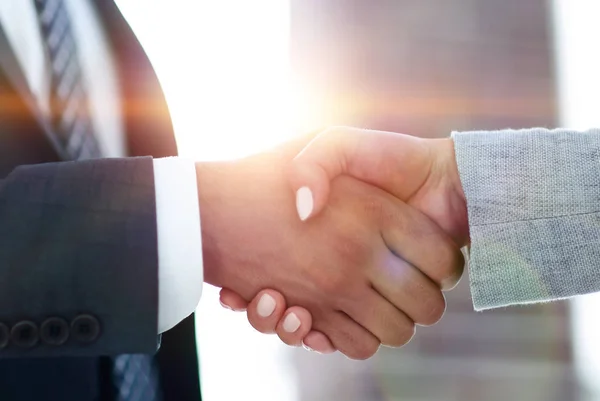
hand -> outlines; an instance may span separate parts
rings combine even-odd
[[[197,169],[205,262],[205,280],[212,284],[230,289],[250,301],[262,288],[272,288],[286,295],[288,304],[303,306],[313,317],[312,327],[327,336],[334,347],[352,358],[365,358],[371,356],[381,344],[397,346],[407,343],[414,331],[414,324],[432,324],[440,318],[446,305],[439,284],[454,279],[456,270],[462,265],[462,255],[446,234],[425,216],[380,190],[349,178],[341,177],[332,183],[328,208],[308,222],[302,223],[297,219],[293,206],[293,196],[286,188],[284,169],[291,159],[290,152],[280,151],[236,162],[199,164]]]
[[[297,198],[298,214],[302,220],[312,218],[321,213],[328,201],[332,179],[340,175],[347,175],[376,186],[421,211],[428,216],[450,235],[458,246],[468,245],[469,235],[466,202],[462,188],[454,153],[453,141],[449,139],[423,139],[400,134],[343,127],[333,127],[316,136],[300,153],[294,160],[290,174],[290,181]]]
[[[260,332],[266,334],[276,333],[283,342],[291,346],[303,345],[306,349],[323,354],[329,354],[335,352],[335,348],[327,336],[320,332],[312,330],[312,315],[305,308],[298,306],[287,307],[285,297],[280,293],[271,289],[263,290],[256,295],[252,301],[248,302],[239,295],[226,287],[220,290],[220,302],[223,307],[238,312],[246,312],[250,324]]]

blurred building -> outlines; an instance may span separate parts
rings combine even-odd
[[[291,47],[295,86],[307,106],[299,117],[304,129],[334,124],[365,126],[429,137],[447,136],[453,130],[523,128],[536,126],[553,127],[557,125],[557,104],[550,5],[544,0],[466,0],[444,1],[422,0],[292,0]],[[448,310],[441,322],[434,327],[418,329],[412,343],[399,350],[384,349],[370,362],[351,362],[340,356],[318,357],[300,351],[293,354],[291,362],[297,370],[302,401],[373,401],[386,400],[435,401],[528,400],[561,401],[577,399],[577,387],[573,372],[568,309],[566,302],[474,313],[466,275],[458,289],[448,294]]]

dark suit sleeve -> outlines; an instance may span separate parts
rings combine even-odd
[[[18,167],[0,183],[0,357],[21,357],[87,355],[107,355],[125,353],[154,353],[157,347],[158,264],[155,196],[152,158],[125,158],[42,164]]]

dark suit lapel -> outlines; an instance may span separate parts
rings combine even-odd
[[[114,54],[120,79],[124,121],[127,135],[127,143],[130,156],[143,156],[164,157],[177,155],[177,148],[170,116],[163,92],[153,68],[145,52],[115,3],[111,0],[98,0],[94,2],[104,23],[106,32]]]
[[[25,77],[7,38],[3,28],[0,24],[0,66],[9,80],[10,80],[16,90],[21,96],[23,99],[28,98],[33,100],[32,95],[28,87]]]

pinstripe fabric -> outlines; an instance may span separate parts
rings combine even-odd
[[[88,97],[82,74],[76,43],[67,10],[63,0],[35,0],[42,34],[49,58],[51,83],[50,102],[52,117],[51,121],[54,133],[66,154],[70,155],[72,159],[77,160],[101,157],[89,112]]]
[[[128,355],[127,354],[116,357],[114,361],[113,378],[114,382],[117,386],[117,393],[115,397],[115,401],[156,401],[161,399],[158,383],[157,370],[154,365],[153,356],[144,354]]]

